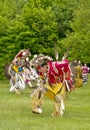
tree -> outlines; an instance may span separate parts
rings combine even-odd
[[[73,31],[73,33],[71,33],[67,34],[67,38],[62,41],[64,43],[66,43],[66,46],[72,46],[72,48],[70,52],[70,59],[72,60],[76,59],[77,60],[81,60],[84,64],[84,62],[89,63],[90,61],[90,37],[89,39],[90,33],[90,17],[89,0],[83,0],[78,7],[78,9],[74,11],[74,17],[72,22],[71,23],[71,27]]]

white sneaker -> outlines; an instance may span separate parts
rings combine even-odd
[[[40,108],[38,108],[38,112],[41,114],[42,113],[42,109]]]
[[[40,108],[34,108],[36,109],[32,110],[33,113],[40,114],[42,113],[42,109]]]

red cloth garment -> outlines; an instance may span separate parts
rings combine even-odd
[[[59,61],[55,62],[50,62],[48,63],[49,67],[48,75],[49,79],[49,82],[53,84],[54,83],[58,83],[63,81],[64,77],[64,73],[66,73],[69,69],[68,64],[68,60],[65,60],[58,62]]]

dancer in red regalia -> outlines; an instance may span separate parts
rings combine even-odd
[[[53,61],[44,60],[42,64],[41,64],[36,68],[39,70],[37,70],[40,76],[40,77],[44,82],[40,89],[36,89],[36,92],[35,90],[33,94],[32,92],[33,97],[32,102],[32,112],[37,113],[42,113],[42,102],[44,95],[45,95],[54,100],[55,101],[55,105],[53,114],[51,115],[56,116],[63,116],[65,109],[65,100],[67,91],[71,91],[71,90],[73,87],[71,78],[70,74],[71,76],[71,71],[70,69],[68,60],[65,59],[65,60],[58,62],[60,61],[52,62]],[[40,61],[39,62],[40,64]]]

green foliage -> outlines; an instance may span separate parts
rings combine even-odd
[[[62,0],[64,1],[60,0],[55,0],[54,4],[53,5],[53,10],[55,14],[57,19],[58,26],[57,30],[58,28],[58,37],[61,39],[66,37],[66,32],[71,32],[72,30],[70,26],[70,21],[71,21],[73,17],[73,13],[75,9],[76,9],[78,4],[77,0],[67,1],[69,0]]]
[[[79,59],[83,62],[90,63],[90,58],[89,60],[90,54],[90,37],[89,39],[90,33],[90,17],[89,4],[89,0],[74,0],[70,1],[66,0],[35,0],[1,0],[0,3],[0,48],[1,52],[0,56],[0,64],[1,62],[0,69],[1,76],[0,79],[6,78],[4,76],[4,68],[5,64],[12,61],[12,60],[18,52],[22,49],[27,49],[29,48],[31,52],[33,57],[34,54],[38,54],[42,53],[51,56],[55,59],[54,50],[54,44],[55,42],[58,46],[59,59],[60,61],[62,57],[66,50],[67,50],[68,46],[71,46],[71,49],[69,53],[69,59],[71,60],[75,59]]]
[[[90,37],[89,39],[90,35],[90,14],[89,3],[88,5],[89,1],[90,0],[83,0],[79,6],[78,6],[77,10],[74,11],[74,15],[73,20],[71,23],[71,27],[73,31],[73,33],[69,33],[67,34],[67,38],[62,41],[64,43],[66,43],[66,46],[70,46],[72,47],[70,53],[70,59],[72,60],[76,59],[77,60],[81,60],[84,64],[85,62],[88,63],[90,62]]]
[[[40,46],[43,46],[40,48],[44,47],[44,49],[48,49],[49,46],[54,46],[50,44],[53,44],[54,40],[58,39],[57,38],[57,29],[56,31],[57,23],[55,21],[55,16],[53,12],[52,11],[51,7],[50,7],[46,9],[41,8],[43,7],[36,8],[36,3],[33,3],[35,4],[31,6],[31,4],[26,7],[25,8],[23,12],[23,16],[24,20],[23,20],[26,26],[30,26],[29,27],[31,33],[30,40],[31,44],[33,42],[32,46],[30,47],[32,48],[34,43],[35,45],[39,44],[38,45],[40,44]],[[35,6],[33,9],[32,6]],[[37,53],[36,51],[35,53]]]

